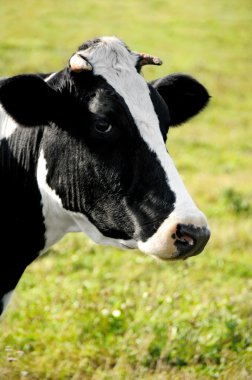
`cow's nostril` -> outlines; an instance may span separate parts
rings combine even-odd
[[[193,246],[194,244],[194,240],[188,235],[184,235],[179,238],[177,238],[177,241],[181,242],[179,243],[186,245],[184,246],[190,245],[188,246]]]
[[[192,225],[188,225],[178,224],[175,235],[175,244],[181,257],[185,258],[199,254],[204,248],[210,237],[210,231],[205,227],[196,227]]]
[[[179,224],[178,225],[176,231],[175,237],[176,241],[177,242],[183,245],[188,246],[193,246],[194,244],[194,239],[188,234],[183,233],[183,225]]]

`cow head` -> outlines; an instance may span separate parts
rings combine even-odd
[[[169,127],[181,124],[205,107],[210,97],[204,87],[194,79],[185,75],[175,74],[147,83],[140,74],[141,67],[145,64],[161,64],[160,60],[150,56],[130,51],[122,41],[114,37],[103,37],[83,44],[71,58],[65,69],[50,76],[45,80],[35,75],[16,76],[5,81],[0,89],[0,100],[3,106],[16,122],[27,127],[41,127],[44,129],[38,166],[38,182],[42,195],[46,228],[53,230],[64,224],[65,231],[82,230],[99,243],[116,245],[120,247],[137,248],[146,253],[164,259],[186,258],[202,251],[210,236],[205,217],[197,208],[186,190],[169,154],[165,144]]]

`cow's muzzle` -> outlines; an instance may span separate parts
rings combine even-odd
[[[203,251],[210,237],[210,233],[205,216],[199,211],[195,212],[188,212],[186,216],[182,216],[177,213],[171,214],[162,224],[158,229],[155,234],[145,241],[138,241],[138,248],[145,253],[163,260],[180,260],[186,259],[189,257],[197,255]]]
[[[196,227],[192,225],[178,224],[175,232],[172,237],[175,240],[174,244],[177,249],[177,253],[174,259],[186,259],[189,257],[197,255],[202,252],[206,245],[210,237],[210,230],[206,227]]]

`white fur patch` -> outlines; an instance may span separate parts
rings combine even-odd
[[[13,289],[12,291],[10,291],[4,295],[4,297],[2,299],[3,306],[3,310],[2,314],[5,311],[10,301],[11,297],[13,293]]]
[[[46,79],[45,77],[44,81],[47,82],[51,79],[57,74],[55,73],[50,74]]]
[[[178,222],[179,223],[186,224],[193,224],[199,227],[207,226],[206,218],[205,218],[204,214],[199,211],[196,214],[194,209],[191,210],[187,209],[186,213],[181,209],[181,213],[175,209],[169,216],[161,225],[155,233],[145,242],[138,242],[138,248],[143,252],[149,255],[155,256],[161,259],[167,259],[176,258],[179,253],[175,245],[174,246],[175,240],[170,237],[176,232]]]
[[[46,250],[56,242],[59,240],[68,232],[76,230],[75,224],[68,212],[63,208],[61,200],[56,193],[56,192],[49,187],[46,181],[47,172],[46,161],[42,150],[39,157],[37,169],[37,180],[39,188],[42,198],[42,208],[43,214],[45,221],[46,232],[45,236],[46,242],[44,250]]]
[[[4,109],[2,105],[0,103],[0,142],[3,138],[7,138],[11,136],[11,135],[15,130],[18,126],[18,125],[7,113]]]

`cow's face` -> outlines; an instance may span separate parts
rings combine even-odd
[[[9,91],[19,84],[30,103],[30,110],[17,110],[7,104],[5,91],[0,89],[0,98],[4,107],[16,121],[24,125],[47,125],[44,131],[38,168],[38,180],[42,192],[55,201],[64,211],[64,216],[75,223],[85,232],[98,242],[116,245],[121,247],[138,248],[144,252],[165,259],[185,258],[200,253],[210,236],[205,217],[195,205],[186,190],[166,149],[165,143],[169,126],[177,125],[199,112],[207,103],[208,95],[204,87],[190,77],[182,75],[172,75],[148,84],[139,73],[142,64],[150,61],[151,57],[133,53],[119,40],[113,37],[105,37],[83,44],[71,58],[68,68],[51,76],[44,81],[36,76],[17,77],[16,84],[9,82]]]

